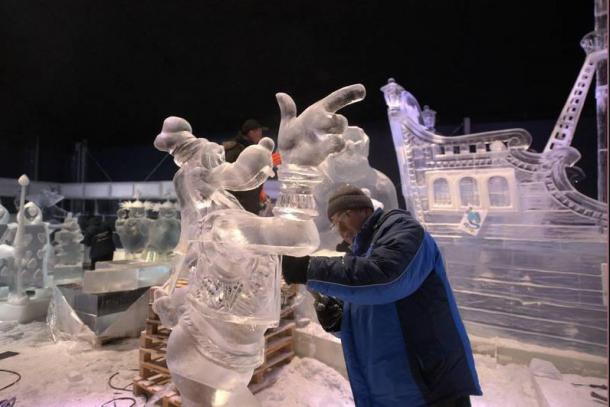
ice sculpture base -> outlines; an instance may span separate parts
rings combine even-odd
[[[83,290],[88,293],[106,293],[110,292],[134,290],[138,288],[147,287],[163,284],[169,276],[170,266],[168,263],[153,263],[130,260],[121,260],[123,261],[100,262],[96,264],[96,270],[86,271],[83,278]]]
[[[53,273],[52,275],[54,284],[65,284],[81,282],[83,278],[84,272],[82,265],[56,265],[53,269]]]
[[[20,304],[14,304],[7,301],[0,301],[0,321],[15,321],[21,323],[26,323],[37,320],[43,320],[46,316],[48,307],[52,294],[51,288],[45,288],[43,289],[33,289],[34,293],[32,296],[28,296],[27,300]]]
[[[77,339],[83,339],[93,344],[101,344],[110,339],[129,337],[137,337],[144,328],[148,307],[148,292],[149,288],[145,287],[132,290],[103,293],[85,293],[81,285],[77,284],[59,285],[55,288],[47,322],[55,338],[72,340]]]

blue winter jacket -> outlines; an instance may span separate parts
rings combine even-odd
[[[400,406],[417,407],[467,395],[481,395],[470,344],[462,322],[445,272],[443,260],[435,241],[408,212],[401,210],[383,211],[378,209],[365,222],[352,247],[352,253],[341,258],[311,257],[308,271],[308,287],[323,294],[336,297],[344,301],[343,316],[340,335],[354,399],[357,406]]]

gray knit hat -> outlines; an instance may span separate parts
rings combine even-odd
[[[330,220],[333,215],[341,211],[351,209],[360,209],[369,208],[373,211],[374,207],[372,201],[360,188],[348,184],[344,184],[336,189],[334,193],[329,197],[328,204],[327,215]]]

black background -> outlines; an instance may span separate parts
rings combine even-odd
[[[37,139],[40,150],[39,180],[72,181],[74,142],[87,139],[90,151],[86,181],[169,179],[176,168],[168,159],[153,174],[149,173],[164,156],[151,146],[165,116],[178,115],[190,120],[196,135],[216,140],[232,136],[246,118],[255,117],[271,128],[270,135],[277,131],[279,114],[274,95],[280,90],[293,96],[300,110],[335,89],[353,83],[364,83],[368,93],[364,101],[342,110],[352,124],[362,126],[371,138],[371,163],[400,183],[381,88],[390,76],[438,112],[439,128],[450,134],[466,115],[472,118],[474,132],[495,127],[523,126],[532,132],[535,149],[542,150],[585,57],[578,41],[593,28],[593,1],[532,0],[507,2],[454,0],[385,2],[379,1],[133,1],[68,1],[4,0],[0,2],[0,137],[2,141],[0,177],[13,177],[31,169],[34,145]],[[595,126],[593,98],[590,94],[574,144],[585,155],[579,164],[590,176],[582,187],[590,196],[595,196]]]

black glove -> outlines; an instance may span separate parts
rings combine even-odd
[[[315,299],[314,304],[318,320],[325,331],[330,332],[336,332],[340,331],[343,311],[343,302],[333,297],[330,297],[316,293],[314,296]]]
[[[309,264],[310,256],[299,257],[295,257],[283,255],[282,258],[282,274],[284,279],[286,283],[291,284],[307,284],[307,272]]]
[[[350,249],[350,244],[344,241],[340,242],[342,243],[337,244],[336,249],[337,252],[350,252],[351,248]]]

